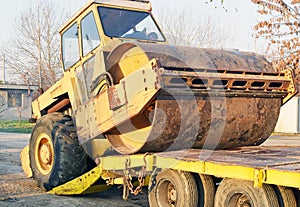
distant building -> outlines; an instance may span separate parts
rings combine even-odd
[[[281,108],[279,119],[276,126],[275,131],[275,132],[286,133],[300,133],[300,97],[298,96],[296,96],[294,97],[284,105]]]
[[[38,86],[30,85],[31,86],[26,85],[8,84],[1,84],[0,82],[0,120],[19,120],[20,118],[23,120],[28,120],[31,116],[31,96],[33,92],[34,91],[38,89]]]

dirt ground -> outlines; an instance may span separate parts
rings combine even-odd
[[[122,201],[122,189],[115,187],[105,192],[90,195],[80,196],[57,196],[48,194],[39,189],[33,179],[26,178],[22,170],[19,155],[22,148],[28,144],[30,135],[26,134],[22,134],[0,133],[0,207],[7,207],[15,206],[20,207],[41,207],[39,206],[48,207],[70,206],[109,207],[148,207],[147,194],[146,188],[141,195],[135,196],[130,196],[129,201]],[[265,144],[275,146],[275,145],[286,146],[284,145],[300,146],[300,136],[294,135],[281,135],[273,135]]]
[[[41,207],[39,206],[48,207],[70,206],[77,207],[81,206],[98,207],[148,207],[147,195],[147,191],[145,188],[143,194],[136,196],[130,196],[129,201],[122,201],[122,189],[115,187],[105,192],[90,195],[80,196],[57,196],[48,194],[39,189],[33,179],[28,179],[25,175],[22,170],[19,156],[22,148],[28,144],[30,135],[26,134],[22,134],[0,133],[0,207],[9,207],[13,206],[20,207]]]

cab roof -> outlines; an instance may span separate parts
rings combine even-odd
[[[95,4],[101,4],[104,6],[116,6],[120,7],[137,9],[146,11],[150,11],[153,9],[149,0],[89,0],[84,6],[63,25],[60,29],[60,33],[67,27],[71,24],[85,11],[92,5]]]

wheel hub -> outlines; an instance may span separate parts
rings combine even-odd
[[[173,184],[170,183],[168,187],[168,199],[169,203],[171,206],[175,206],[176,204],[177,196],[177,192]]]
[[[247,196],[243,195],[241,195],[238,200],[237,204],[239,204],[236,206],[241,207],[251,207],[251,206],[250,202]]]
[[[40,156],[42,163],[45,163],[43,164],[47,165],[51,164],[52,160],[52,156],[51,147],[49,143],[44,143],[46,144],[42,144],[42,146],[40,148]]]
[[[36,163],[37,167],[41,174],[46,175],[50,173],[53,167],[54,161],[54,151],[51,138],[46,134],[42,133],[37,139],[34,152],[35,150]]]

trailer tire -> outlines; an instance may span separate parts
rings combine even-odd
[[[282,186],[273,186],[279,202],[279,206],[282,207],[297,207],[297,204],[296,199],[292,190],[292,189]]]
[[[198,192],[198,207],[213,207],[214,205],[215,187],[215,185],[212,177],[208,175],[199,174],[195,174],[194,176],[196,180],[197,184]]]
[[[221,183],[218,188],[215,197],[215,207],[227,207],[246,206],[257,207],[261,206],[266,207],[279,207],[278,201],[275,192],[271,185],[263,184],[262,188],[254,188],[254,183],[250,181],[239,180],[235,179],[229,179],[225,178]]]
[[[33,177],[37,182],[38,186],[46,190],[50,190],[55,187],[65,183],[83,174],[87,171],[87,155],[79,144],[79,143],[75,127],[72,119],[70,116],[59,113],[52,113],[44,116],[38,120],[30,138],[30,146],[29,151],[30,165],[33,173]]]
[[[180,206],[189,207],[198,207],[198,194],[196,181],[192,174],[187,172],[171,170],[165,170],[157,174],[156,179],[156,184],[153,188],[149,193],[148,197],[149,203],[151,207],[164,207],[168,206],[175,207],[182,207]]]

